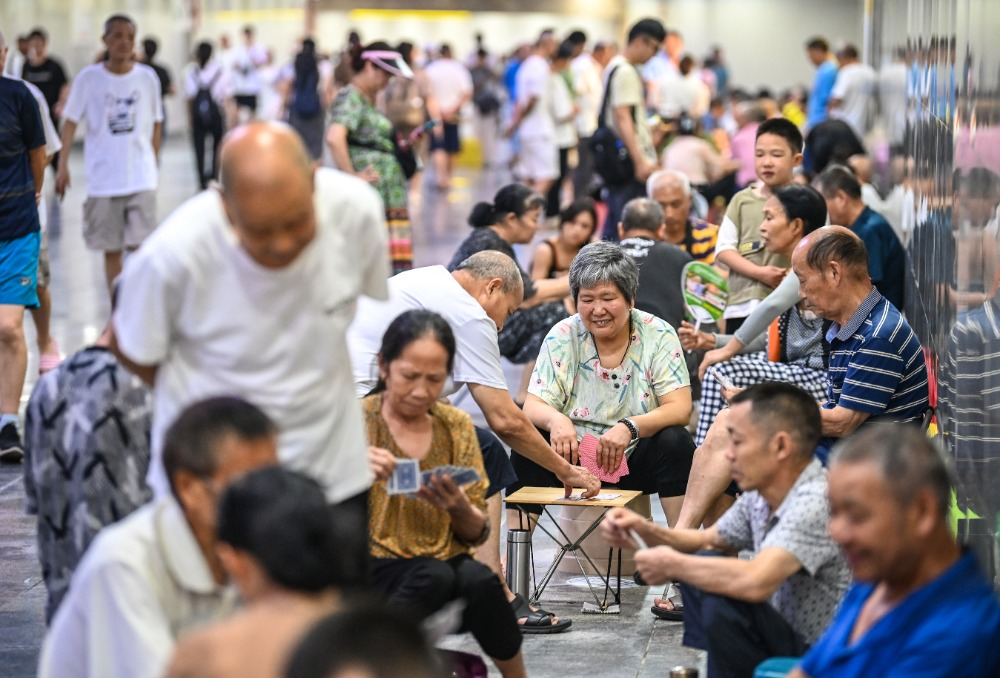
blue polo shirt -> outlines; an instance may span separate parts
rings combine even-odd
[[[826,336],[830,346],[828,377],[828,402],[823,406],[829,410],[838,405],[870,415],[869,422],[906,422],[919,420],[928,406],[928,379],[923,351],[919,341],[898,310],[873,287],[849,321],[843,327],[834,322]]]
[[[850,228],[865,244],[869,257],[868,271],[874,286],[897,309],[903,309],[904,291],[905,254],[897,236],[883,216],[866,206]]]
[[[912,593],[876,623],[857,641],[850,645],[850,636],[862,607],[875,588],[874,584],[856,584],[847,594],[830,627],[804,657],[800,667],[810,678],[901,677],[911,678],[953,676],[968,678],[996,678],[1000,673],[1000,605],[992,589],[978,568],[974,554],[968,552],[936,579]]]
[[[38,105],[24,83],[0,76],[0,241],[9,241],[18,239],[40,230],[37,206],[35,200],[35,187],[28,152],[45,145],[44,131]]]

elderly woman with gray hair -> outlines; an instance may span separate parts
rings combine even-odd
[[[546,336],[530,380],[524,413],[547,436],[553,449],[573,464],[579,463],[579,441],[588,432],[598,439],[597,462],[606,472],[618,469],[624,456],[628,457],[629,474],[622,476],[616,487],[658,494],[669,523],[675,525],[683,501],[695,446],[686,429],[692,410],[691,389],[683,352],[674,328],[661,319],[633,308],[639,272],[633,259],[616,244],[597,241],[584,247],[573,261],[569,273],[570,290],[579,313],[556,324]],[[509,493],[523,486],[559,486],[555,475],[513,450],[511,459],[520,480],[508,488]],[[540,507],[527,507],[530,513],[540,513]]]

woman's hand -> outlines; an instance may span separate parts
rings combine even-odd
[[[557,413],[554,417],[549,429],[550,433],[550,444],[553,450],[572,465],[577,465],[579,461],[577,433],[572,421],[564,415]]]
[[[420,488],[417,492],[417,496],[427,501],[434,506],[449,513],[460,512],[473,506],[462,488],[458,486],[448,474],[433,475]]]
[[[369,465],[375,476],[376,480],[381,481],[387,480],[395,470],[397,463],[395,456],[386,449],[372,446],[368,446],[368,455]]]
[[[380,180],[380,175],[374,166],[369,165],[359,172],[356,172],[356,176],[369,183],[370,184],[377,184]]]
[[[682,321],[681,326],[677,331],[680,342],[683,348],[688,351],[695,350],[703,350],[714,349],[715,345],[715,338],[712,333],[701,331],[695,332],[695,327],[690,323],[686,321]]]
[[[620,465],[626,449],[632,439],[630,429],[624,423],[617,423],[598,439],[597,458],[598,465],[605,471],[610,473],[616,470]]]

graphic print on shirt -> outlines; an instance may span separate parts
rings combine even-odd
[[[109,130],[113,135],[130,133],[135,129],[136,108],[140,98],[139,90],[133,90],[127,97],[117,97],[110,93],[105,97]]]

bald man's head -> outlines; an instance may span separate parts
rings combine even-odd
[[[856,311],[858,306],[871,290],[871,281],[868,275],[868,254],[861,239],[848,229],[841,226],[825,226],[804,237],[792,254],[792,268],[800,283],[800,293],[816,314],[829,320],[843,324]]]
[[[848,228],[837,225],[821,227],[803,239],[796,248],[793,258],[797,255],[804,264],[817,271],[824,271],[832,261],[838,262],[846,274],[860,281],[868,282],[868,253],[862,240]]]
[[[267,268],[279,268],[289,265],[314,238],[316,229],[313,199],[313,180],[314,168],[299,135],[290,127],[282,123],[254,122],[236,128],[225,137],[221,152],[220,184],[225,211],[242,245],[254,260]]]

